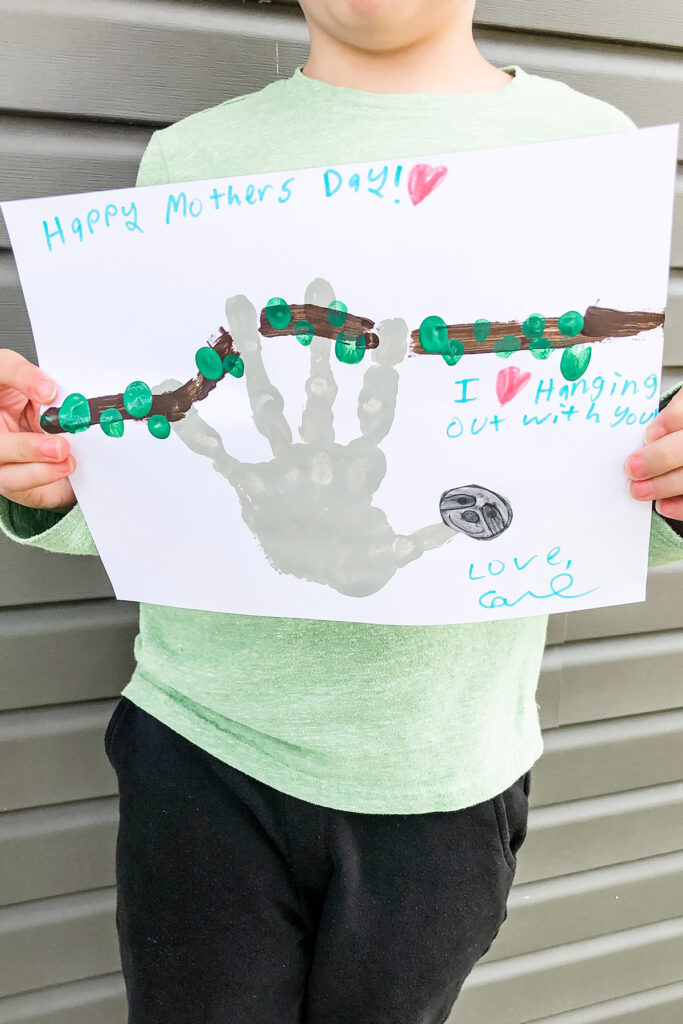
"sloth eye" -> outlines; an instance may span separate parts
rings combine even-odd
[[[461,507],[475,505],[476,503],[476,499],[474,496],[466,495],[458,495],[455,499],[456,503]]]

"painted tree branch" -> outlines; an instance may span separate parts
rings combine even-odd
[[[87,399],[91,423],[98,423],[102,412],[109,409],[116,409],[121,415],[121,419],[140,419],[147,420],[156,415],[164,416],[170,423],[182,419],[193,404],[205,398],[215,387],[218,382],[200,373],[175,390],[154,396],[150,410],[145,417],[134,417],[125,407],[123,393]],[[220,327],[218,333],[208,339],[207,344],[214,349],[221,358],[231,355],[239,356],[230,334]],[[67,432],[59,421],[60,406],[54,406],[45,410],[41,417],[41,425],[46,432],[53,434]]]
[[[628,337],[645,330],[650,330],[664,323],[664,313],[616,310],[607,307],[589,306],[583,316],[583,326],[580,332],[571,336],[562,333],[558,326],[559,317],[546,319],[542,335],[550,344],[551,348],[557,349],[581,343],[599,342],[614,337]],[[520,339],[520,350],[528,349],[532,340],[523,333],[523,321],[491,322],[488,337],[482,341],[476,340],[473,323],[447,325],[448,340],[461,340],[465,354],[493,353],[495,342],[509,335]],[[330,323],[327,308],[311,305],[291,305],[291,323],[285,328],[274,327],[269,321],[266,307],[261,312],[259,331],[265,337],[293,336],[295,323],[308,322],[314,326],[316,336],[335,340],[341,328]],[[379,339],[371,330],[377,324],[369,319],[348,314],[343,326],[344,332],[365,336],[367,349],[378,347]],[[411,354],[420,355],[441,353],[425,351],[420,342],[420,327],[411,331]]]
[[[615,337],[626,337],[661,326],[664,322],[664,313],[616,310],[606,307],[588,306],[584,315],[575,314],[575,324],[581,324],[581,329],[569,335],[560,318],[531,317],[524,321],[491,322],[483,320],[472,323],[447,325],[437,317],[427,318],[420,327],[411,332],[410,355],[441,355],[452,365],[463,354],[497,353],[506,357],[514,351],[539,349],[545,342],[548,349],[567,348],[578,344],[598,342]],[[357,363],[366,349],[378,348],[379,341],[374,321],[345,311],[310,304],[288,305],[282,300],[273,300],[261,311],[259,330],[263,337],[296,337],[307,345],[313,336],[328,338],[357,349],[360,355],[347,361]],[[81,400],[88,405],[82,416],[82,423],[99,424],[102,413],[115,410],[118,419],[151,420],[155,417],[169,423],[183,419],[190,407],[205,398],[231,370],[219,368],[213,379],[200,372],[175,390],[151,397],[151,404],[142,416],[126,409],[124,393]],[[220,361],[229,356],[238,358],[239,354],[229,333],[222,327],[206,341],[208,348],[213,350]],[[47,433],[75,432],[86,427],[65,427],[59,419],[67,400],[60,406],[51,406],[41,415],[41,425]],[[446,340],[459,348],[443,351],[436,347]],[[439,321],[435,331],[425,332],[426,320]],[[426,349],[423,343],[430,336],[441,340]],[[498,347],[507,341],[508,349]]]
[[[664,323],[664,313],[658,313],[616,310],[606,307],[588,306],[583,317],[583,327],[576,335],[568,336],[560,331],[557,318],[547,318],[542,337],[548,341],[553,350],[582,343],[600,342],[612,337],[629,337],[641,331],[650,330]],[[530,349],[531,341],[522,331],[522,324],[515,321],[503,322],[492,322],[490,333],[484,341],[478,342],[475,338],[472,324],[448,325],[448,340],[457,338],[463,343],[465,354],[493,352],[495,342],[506,336],[513,336],[520,339],[520,350]],[[416,354],[429,354],[420,346],[419,329],[411,332],[411,351]]]

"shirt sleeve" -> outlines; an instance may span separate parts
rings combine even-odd
[[[23,506],[0,495],[0,530],[10,539],[20,544],[40,548],[57,553],[85,555],[99,555],[96,546],[79,505],[75,505],[68,513],[62,513],[47,509],[39,509]],[[169,183],[169,178],[167,165],[158,136],[158,132],[154,132],[142,156],[137,173],[136,186]]]

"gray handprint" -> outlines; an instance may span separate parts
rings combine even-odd
[[[512,513],[505,499],[475,485],[443,492],[440,509],[443,520],[406,535],[395,533],[383,511],[371,502],[386,473],[386,459],[379,445],[390,430],[394,418],[399,377],[395,367],[407,355],[408,327],[403,319],[386,320],[378,325],[379,346],[369,351],[371,363],[364,375],[358,401],[359,436],[344,446],[335,442],[333,408],[338,389],[332,372],[329,339],[314,336],[310,346],[310,372],[306,385],[307,399],[299,429],[300,441],[295,441],[285,416],[282,396],[269,380],[263,361],[256,309],[244,295],[228,298],[225,308],[231,335],[244,363],[246,384],[256,429],[268,440],[273,456],[268,462],[242,463],[226,452],[221,436],[192,408],[171,427],[187,448],[211,460],[215,470],[227,479],[239,497],[243,519],[258,540],[271,565],[279,572],[330,586],[346,596],[361,597],[378,592],[401,567],[453,539],[456,529],[478,537],[493,537],[507,527]],[[335,299],[331,286],[319,277],[308,286],[304,302],[326,307]],[[181,382],[168,379],[151,389],[155,395],[179,387]]]

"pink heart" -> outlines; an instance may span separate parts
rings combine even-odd
[[[500,370],[496,378],[496,391],[500,404],[503,405],[513,399],[527,384],[531,377],[531,372],[526,372],[522,373],[516,366],[509,366]]]
[[[434,167],[428,164],[417,164],[411,169],[408,180],[408,192],[413,205],[419,204],[443,181],[448,171],[447,167],[442,165]]]

